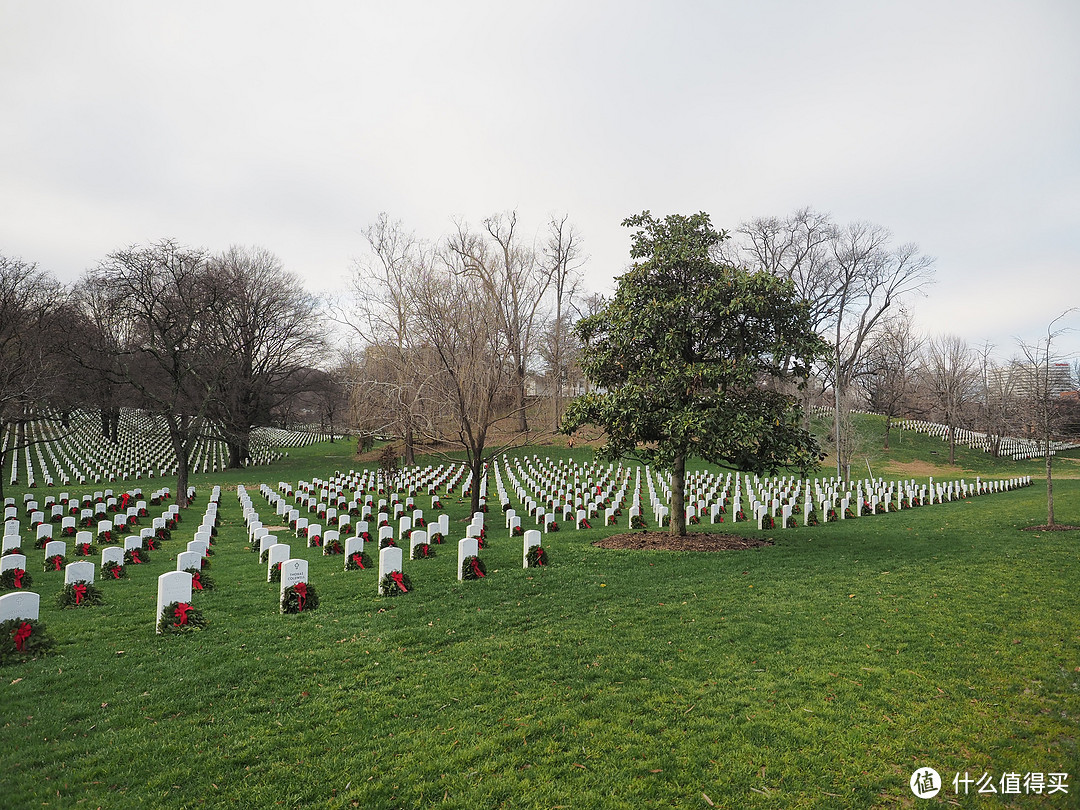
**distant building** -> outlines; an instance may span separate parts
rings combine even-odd
[[[1022,399],[1030,399],[1036,396],[1045,384],[1041,378],[1046,372],[1045,368],[1017,361],[1013,361],[1004,365],[990,370],[988,376],[989,389],[999,397]],[[1066,392],[1076,390],[1070,364],[1066,363],[1054,363],[1049,367],[1048,392],[1051,397],[1058,397]]]

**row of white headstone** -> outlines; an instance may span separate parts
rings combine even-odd
[[[996,445],[999,455],[1016,460],[1024,460],[1043,457],[1046,451],[1045,445],[1040,440],[986,433],[963,428],[955,428],[955,444],[990,453]],[[896,423],[895,427],[901,431],[905,430],[939,439],[949,442],[949,427],[943,424],[930,422],[923,420],[907,419]],[[1067,441],[1051,441],[1049,451],[1052,456],[1059,452],[1080,447],[1080,443]]]
[[[201,572],[204,561],[208,555],[218,521],[218,510],[221,492],[220,487],[216,486],[212,490],[206,510],[192,540],[187,545],[186,550],[177,554],[176,570],[160,575],[158,581],[155,617],[155,626],[157,634],[162,632],[161,622],[165,608],[174,602],[191,603],[194,591],[194,576],[192,571]]]
[[[177,473],[175,456],[163,419],[134,409],[121,409],[117,444],[102,437],[99,416],[83,410],[72,415],[65,428],[55,419],[32,420],[27,426],[31,441],[22,453],[12,452],[10,481],[13,486],[22,476],[29,486],[80,483],[161,477]],[[276,448],[299,447],[327,439],[328,435],[312,429],[289,431],[273,428],[257,428],[253,430],[251,458],[248,465],[269,464],[284,457],[288,454]],[[224,442],[210,438],[199,438],[188,465],[193,472],[210,472],[225,468],[228,456]]]
[[[712,523],[737,520],[746,511],[761,529],[769,519],[782,527],[811,524],[811,514],[822,523],[830,510],[836,510],[838,519],[845,519],[849,507],[853,516],[910,508],[913,504],[925,505],[978,495],[1006,491],[1030,484],[1030,477],[985,480],[934,482],[863,480],[848,483],[834,479],[765,478],[739,473],[718,476],[714,471],[688,475],[686,491],[686,516],[689,523],[699,522],[707,516]],[[520,525],[503,480],[504,474],[517,498],[529,514],[540,515],[538,523],[552,514],[544,509],[560,508],[565,516],[573,512],[580,528],[583,519],[595,515],[604,507],[605,524],[613,524],[614,513],[625,500],[631,472],[625,467],[586,465],[546,459],[543,463],[535,456],[531,459],[516,459],[512,468],[509,459],[504,459],[502,473],[496,465],[496,485],[502,505],[512,534]],[[640,493],[643,479],[654,522],[662,525],[668,513],[671,494],[669,478],[652,472],[648,466],[635,469],[628,520],[633,528],[635,517],[641,517]],[[796,519],[801,510],[801,525]]]
[[[215,487],[202,522],[187,550],[177,556],[177,570],[159,577],[156,623],[164,606],[173,601],[191,601],[191,574],[184,570],[190,568],[201,569],[217,519],[217,509],[221,488]],[[0,622],[11,620],[38,621],[40,614],[40,594],[32,591],[19,590],[0,595]],[[125,552],[145,548],[147,532],[154,533],[154,528],[146,528],[142,536],[125,537],[124,548],[112,547],[102,550],[101,566],[103,570],[110,562],[123,568]],[[96,571],[92,561],[73,561],[64,566],[64,586],[80,583],[94,584]],[[22,554],[7,554],[0,558],[0,573],[14,569],[26,570],[26,556]],[[62,541],[50,541],[45,547],[45,560],[57,555],[66,557],[66,544]],[[178,594],[184,595],[183,599],[168,598],[163,604],[162,597],[171,597]],[[171,506],[164,514],[171,515],[179,507]],[[185,592],[181,586],[184,581],[188,587]],[[168,518],[159,518],[163,522]]]

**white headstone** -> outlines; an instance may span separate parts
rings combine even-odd
[[[536,530],[528,530],[524,532],[523,553],[523,569],[528,567],[527,557],[529,552],[532,547],[542,545],[542,536],[540,531]],[[460,562],[459,567],[460,570]]]
[[[379,562],[378,591],[379,595],[383,595],[382,581],[386,575],[393,571],[402,571],[402,549],[399,547],[386,547],[379,552]]]
[[[184,551],[177,554],[177,561],[176,570],[181,571],[193,569],[201,572],[202,555],[195,551]]]
[[[62,556],[66,556],[66,542],[58,540],[48,541],[45,547],[45,559],[58,555]]]
[[[364,549],[363,537],[350,537],[346,539],[345,546],[345,555],[348,557],[355,553],[362,553]]]
[[[0,573],[13,569],[17,569],[26,570],[26,556],[22,554],[11,554],[0,557]]]
[[[462,566],[465,559],[469,557],[478,555],[478,546],[477,539],[472,537],[467,537],[459,541],[458,546],[458,557],[457,572],[459,581],[463,580],[462,571]]]
[[[173,571],[158,576],[157,603],[157,608],[155,616],[155,626],[156,628],[165,607],[174,602],[190,603],[192,590],[192,575],[184,571]]]
[[[68,563],[65,568],[65,585],[69,585],[78,582],[93,583],[95,567],[93,563],[86,561]]]
[[[308,578],[308,562],[303,559],[288,559],[282,562],[281,569],[281,586],[280,588],[282,599],[287,588],[294,586],[302,582],[307,584]]]
[[[21,590],[8,593],[0,596],[0,622],[19,619],[33,621],[38,620],[39,615],[40,595],[34,592]]]
[[[268,547],[267,552],[268,556],[267,571],[267,582],[272,581],[271,574],[275,566],[279,563],[283,563],[290,558],[291,551],[291,547],[287,544],[276,543]]]
[[[105,548],[102,552],[101,563],[102,569],[108,562],[113,562],[117,565],[122,567],[124,564],[124,555],[123,550],[118,547],[113,546]]]

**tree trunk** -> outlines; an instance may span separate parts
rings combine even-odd
[[[188,447],[191,428],[189,418],[170,414],[167,418],[171,441],[177,461],[176,505],[185,509],[188,505],[187,491],[189,476],[189,468]]]
[[[524,365],[519,365],[516,371],[516,393],[518,402],[519,414],[519,430],[523,433],[529,431],[526,410],[525,371]]]
[[[470,465],[472,475],[470,507],[470,517],[480,510],[480,497],[481,481],[483,473],[483,459],[481,453],[473,454]]]
[[[949,457],[949,461],[950,465],[955,464],[956,430],[954,426],[950,424],[948,429],[949,431],[949,444],[950,448]]]
[[[413,428],[410,420],[406,422],[404,434],[404,455],[403,462],[405,466],[415,466],[415,440]]]
[[[686,536],[685,491],[685,455],[679,453],[674,460],[672,468],[672,504],[669,525],[669,532],[671,536]]]
[[[1047,496],[1047,526],[1055,526],[1053,492],[1052,467],[1052,457],[1050,450],[1049,440],[1048,438],[1045,458],[1046,466]]]
[[[886,417],[885,436],[884,441],[884,449],[889,451],[890,447],[890,436],[892,424],[892,416],[887,414]]]
[[[226,440],[229,455],[228,468],[233,469],[239,469],[243,467],[244,463],[250,459],[250,428],[238,428],[227,431],[233,437]]]
[[[16,438],[14,448],[13,465],[16,471],[16,476],[11,483],[18,485],[18,471],[19,449],[26,447],[26,423],[25,419],[19,419],[16,425]],[[6,468],[0,471],[0,477],[7,473]]]

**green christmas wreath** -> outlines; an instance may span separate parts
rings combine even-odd
[[[53,647],[55,641],[47,634],[45,624],[37,620],[17,618],[0,623],[0,665],[18,661],[30,660],[43,654]]]
[[[185,634],[204,629],[208,624],[200,611],[188,602],[172,602],[163,609],[158,622],[158,631],[164,634]]]
[[[463,580],[475,580],[486,576],[486,567],[481,559],[477,556],[468,556],[462,562],[461,571]]]
[[[368,553],[362,552],[354,552],[347,556],[344,566],[345,571],[356,570],[369,569],[372,564]]]
[[[208,575],[204,573],[199,569],[191,568],[183,569],[192,576],[192,588],[193,592],[198,590],[205,591],[213,590],[215,586],[213,579]]]
[[[100,605],[104,601],[101,592],[91,583],[78,582],[65,585],[62,591],[57,595],[57,603],[62,608],[92,606]]]
[[[312,611],[318,608],[319,602],[319,597],[313,586],[302,582],[286,588],[281,600],[281,612],[289,614]]]
[[[18,590],[28,588],[32,586],[32,579],[29,573],[25,569],[19,568],[12,568],[4,571],[0,576],[0,589],[5,590]]]
[[[413,588],[411,581],[407,575],[401,571],[391,571],[382,578],[380,585],[380,591],[383,596],[394,596],[410,592]]]

